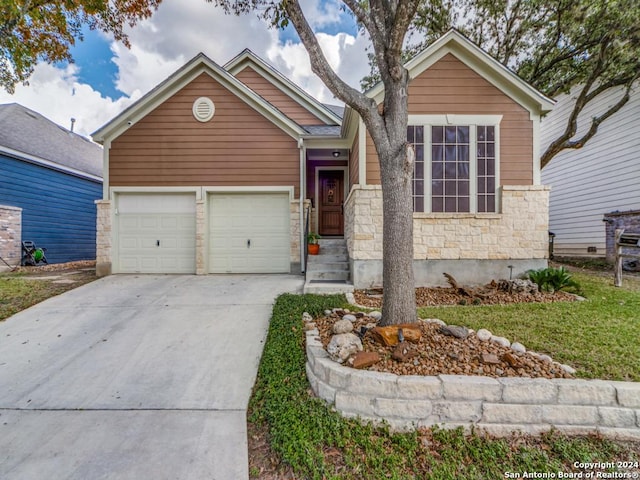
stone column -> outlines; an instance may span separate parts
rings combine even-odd
[[[96,234],[96,275],[99,277],[110,275],[112,272],[112,224],[111,201],[107,200],[96,200],[97,211]]]
[[[18,207],[0,205],[0,257],[13,267],[19,265],[22,257],[21,242],[21,235],[22,209]],[[10,269],[4,262],[0,261],[0,271]]]

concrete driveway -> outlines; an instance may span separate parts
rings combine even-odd
[[[110,276],[51,299],[0,323],[0,477],[4,480],[182,479],[187,480],[211,479],[228,480],[248,478],[246,422],[246,410],[267,331],[273,301],[279,293],[301,291],[302,276],[256,275],[252,276]]]

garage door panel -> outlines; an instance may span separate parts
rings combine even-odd
[[[212,273],[288,273],[290,269],[289,208],[289,195],[284,193],[249,193],[245,194],[211,194],[209,201],[209,268]]]
[[[187,194],[120,194],[118,198],[118,212],[117,216],[118,234],[118,271],[122,273],[195,273],[195,195]]]

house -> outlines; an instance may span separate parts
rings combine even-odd
[[[543,182],[551,186],[550,203],[550,230],[555,234],[554,245],[554,255],[575,257],[580,256],[613,258],[613,237],[615,228],[625,228],[640,231],[640,126],[640,92],[636,89],[628,102],[621,110],[601,124],[597,133],[582,149],[562,151],[542,170]],[[564,126],[572,107],[573,95],[564,95],[558,99],[557,108],[542,120],[542,133],[543,145],[548,145],[554,138],[554,134]],[[611,90],[601,95],[588,105],[579,117],[579,121],[587,120],[601,113],[618,101],[622,94],[620,90]]]
[[[46,248],[46,257],[49,263],[59,263],[80,260],[95,260],[96,214],[95,201],[101,197],[102,187],[102,148],[81,136],[61,127],[34,111],[15,103],[0,105],[0,256],[13,266],[21,263],[21,241],[33,241],[37,246]]]
[[[304,234],[307,223],[324,237],[342,238],[347,247],[349,280],[357,289],[382,284],[382,194],[376,151],[360,117],[349,106],[343,111],[319,103],[248,50],[243,52],[222,68],[201,53],[131,107],[92,135],[105,149],[103,201],[98,202],[98,270],[100,274],[134,272],[208,273],[305,272]],[[440,284],[445,270],[464,282],[475,283],[516,274],[546,265],[548,246],[548,189],[540,184],[539,151],[539,118],[554,104],[453,29],[407,64],[412,78],[409,90],[409,139],[416,147],[414,236],[416,279],[419,284]],[[384,92],[379,85],[367,93],[380,102]]]

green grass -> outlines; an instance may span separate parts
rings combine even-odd
[[[343,306],[344,298],[340,296],[327,297],[285,294],[279,297],[274,306],[270,328],[249,408],[249,422],[268,430],[273,455],[293,469],[296,478],[323,479],[480,479],[505,478],[504,472],[575,472],[572,464],[577,461],[602,462],[639,460],[639,444],[619,443],[595,437],[569,438],[553,432],[541,437],[516,436],[505,439],[494,439],[476,434],[464,435],[461,430],[424,430],[403,434],[390,432],[387,428],[364,425],[354,420],[342,418],[322,401],[311,396],[305,372],[304,334],[302,328],[301,316],[304,311],[317,315],[327,308]],[[256,478],[259,470],[252,467],[252,475]],[[442,311],[459,311],[457,307]],[[481,310],[477,308],[468,308],[472,312]]]
[[[516,304],[501,306],[466,306],[419,309],[419,315],[424,318],[437,317],[450,324],[462,325],[475,329],[485,328],[496,334],[524,344],[528,349],[551,355],[556,361],[569,364],[578,370],[578,377],[628,381],[640,381],[640,290],[640,279],[625,279],[621,288],[612,287],[612,277],[602,277],[575,273],[574,278],[578,282],[587,301],[581,302],[564,302],[544,304]]]

